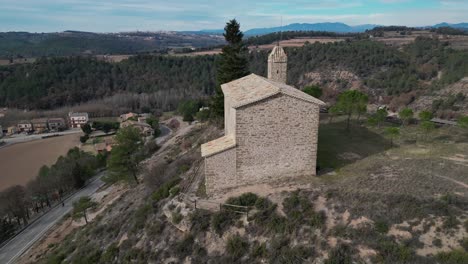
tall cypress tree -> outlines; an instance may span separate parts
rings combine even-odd
[[[221,89],[221,84],[226,83],[245,76],[249,74],[247,54],[248,56],[248,50],[243,41],[242,42],[243,34],[240,30],[240,24],[234,19],[226,23],[224,35],[227,45],[223,47],[218,67],[216,93],[212,100],[212,113],[217,117],[222,117],[224,113],[224,96]]]

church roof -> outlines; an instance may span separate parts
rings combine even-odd
[[[281,93],[301,100],[319,105],[324,105],[325,103],[318,99],[303,92],[296,88],[283,83],[274,81],[254,74],[249,75],[222,85],[220,85],[225,96],[230,98],[233,108],[237,108],[243,106],[256,102]]]
[[[234,137],[229,135],[227,135],[222,137],[201,145],[201,153],[202,157],[210,156],[231,148],[236,146],[234,145],[236,145]]]

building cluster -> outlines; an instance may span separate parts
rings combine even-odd
[[[131,126],[137,128],[143,136],[149,136],[153,135],[154,131],[154,129],[146,122],[147,120],[150,116],[150,114],[145,114],[147,113],[139,114],[130,112],[125,114],[120,115],[120,127],[123,128]]]
[[[74,128],[78,128],[85,124],[89,121],[88,113],[78,113],[70,112],[68,115],[68,121],[60,117],[42,118],[38,118],[30,120],[23,120],[19,121],[16,125],[8,127],[4,132],[9,135],[20,133],[34,133],[55,132],[64,130],[69,127]]]

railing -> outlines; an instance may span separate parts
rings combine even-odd
[[[188,176],[181,187],[181,192],[186,193],[190,188],[194,182],[198,174],[199,170],[200,169],[202,160],[198,160],[200,161],[195,162],[195,168],[192,173]]]
[[[248,215],[249,211],[253,208],[249,206],[233,205],[234,204],[220,203],[206,200],[198,199],[194,199],[190,197],[183,193],[180,193],[180,194],[182,198],[188,205],[193,206],[194,209],[199,209],[216,210],[220,211],[224,210],[228,210],[235,213],[244,214]],[[203,206],[203,204],[208,204],[213,205],[207,207]],[[244,211],[240,210],[244,208]]]

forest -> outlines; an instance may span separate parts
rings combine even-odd
[[[150,99],[137,105],[165,110],[174,110],[181,100],[192,98],[196,99],[205,98],[213,94],[216,83],[216,66],[219,59],[217,55],[205,56],[180,56],[139,55],[118,63],[110,63],[97,60],[91,57],[41,58],[36,63],[0,67],[0,106],[29,109],[51,109],[83,103],[93,100],[98,100],[121,94],[142,96]],[[468,51],[450,49],[447,44],[438,40],[418,37],[414,42],[401,50],[370,40],[349,40],[340,42],[323,44],[319,43],[307,44],[303,47],[285,48],[288,55],[288,83],[302,89],[305,74],[314,71],[324,72],[332,70],[346,70],[359,77],[366,88],[380,95],[395,96],[413,91],[439,89],[468,75]],[[265,76],[266,71],[268,51],[254,51],[249,54],[250,72]],[[440,71],[441,77],[437,78]]]
[[[8,59],[26,57],[59,56],[73,56],[85,54],[133,54],[145,52],[156,52],[165,53],[169,48],[176,47],[204,47],[218,45],[225,43],[221,36],[201,35],[195,37],[193,34],[178,33],[148,32],[138,32],[106,34],[74,31],[67,31],[58,33],[42,33],[10,32],[0,33],[0,58]]]

